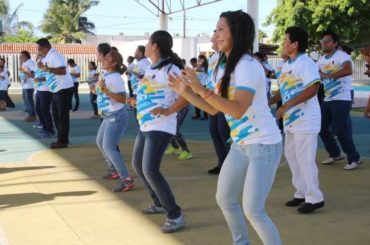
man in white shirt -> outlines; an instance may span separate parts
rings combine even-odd
[[[37,42],[39,52],[44,58],[42,61],[37,63],[38,68],[47,72],[48,72],[47,80],[46,82],[51,92],[53,93],[52,98],[52,113],[57,132],[57,141],[50,144],[50,148],[64,148],[68,146],[69,142],[69,137],[68,139],[70,120],[69,111],[71,107],[71,102],[73,91],[73,81],[69,73],[67,73],[66,67],[67,65],[64,56],[54,49],[51,46],[49,42],[46,38],[40,38]]]
[[[317,137],[320,130],[320,109],[316,94],[320,81],[320,77],[317,66],[314,61],[305,54],[308,44],[308,35],[303,29],[296,27],[289,27],[285,32],[285,38],[283,44],[283,54],[289,57],[288,61],[283,64],[278,81],[280,90],[274,95],[269,104],[277,103],[282,98],[283,104],[277,111],[276,117],[284,119],[285,144],[284,149],[285,155],[292,173],[292,181],[293,185],[296,190],[292,200],[286,202],[286,206],[294,207],[299,205],[298,212],[306,214],[324,206],[324,198],[322,193],[319,188],[318,169],[315,162],[317,147]]]
[[[362,163],[360,156],[355,147],[352,136],[352,124],[350,116],[350,112],[352,107],[352,65],[352,61],[350,56],[344,52],[337,49],[339,38],[335,33],[328,31],[321,34],[321,43],[322,49],[325,54],[319,59],[318,63],[320,74],[324,88],[325,97],[323,103],[321,104],[322,122],[320,136],[325,146],[325,148],[329,154],[329,158],[321,162],[323,164],[331,164],[345,158],[341,151],[334,136],[336,135],[343,151],[346,153],[348,162],[344,167],[345,170],[352,170],[357,168]]]
[[[75,62],[74,59],[68,59],[67,64],[68,62],[68,68],[67,70],[70,75],[71,75],[73,82],[74,86],[73,93],[73,97],[74,97],[76,102],[74,107],[73,107],[72,111],[77,111],[79,107],[79,95],[78,91],[80,74],[81,73],[80,68]]]
[[[134,96],[136,96],[138,91],[138,86],[139,82],[144,76],[145,72],[150,65],[150,61],[149,60],[145,55],[145,46],[139,45],[136,50],[135,53],[135,58],[137,61],[131,73],[132,74],[131,79],[131,84],[133,91]]]

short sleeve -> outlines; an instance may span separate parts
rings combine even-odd
[[[48,67],[57,68],[66,67],[66,63],[64,57],[58,53],[54,53],[50,58],[48,61]]]
[[[307,88],[312,85],[321,81],[320,78],[319,70],[318,66],[314,61],[309,58],[307,59],[306,59],[303,65],[303,68],[302,76],[301,78],[304,84],[304,87]]]
[[[259,86],[263,83],[264,83],[264,71],[262,65],[256,61],[249,57],[240,61],[239,61],[234,71],[235,86],[236,90],[242,90],[250,92],[254,94]],[[249,60],[246,59],[251,59]]]

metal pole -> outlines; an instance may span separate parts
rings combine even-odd
[[[160,14],[160,30],[164,30],[167,31],[168,29],[168,16],[165,11],[165,9],[164,0],[162,0],[162,4]]]
[[[259,16],[259,6],[258,0],[247,0],[247,11],[248,13],[252,18],[254,22],[255,26],[255,38],[253,46],[254,48],[254,52],[260,51],[259,50],[259,42],[258,44],[259,36],[259,24],[258,20]]]
[[[186,38],[186,12],[184,9],[183,14],[183,38]]]

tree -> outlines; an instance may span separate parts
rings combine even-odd
[[[29,30],[22,29],[18,31],[16,35],[9,35],[4,37],[3,40],[4,42],[13,43],[35,43],[38,39],[37,37],[33,36],[33,33],[28,31]]]
[[[329,29],[337,33],[343,41],[354,46],[365,45],[370,39],[370,0],[278,0],[277,6],[270,14],[267,18],[265,25],[275,24],[276,28],[273,34],[273,41],[281,41],[283,37],[286,28],[293,25],[301,27],[307,31],[310,37],[310,47],[312,48],[316,46],[322,32]]]
[[[262,43],[263,43],[263,39],[267,37],[266,33],[265,33],[261,30],[259,30],[259,37],[258,35],[259,39],[259,42]]]
[[[82,16],[86,11],[92,7],[97,5],[100,1],[84,0],[50,0],[49,8],[44,16],[44,19],[41,25],[41,29],[43,32],[51,35],[51,41],[55,42],[66,43],[79,42],[85,37],[86,33],[93,34],[92,30],[96,27],[94,24],[88,21],[87,17]]]

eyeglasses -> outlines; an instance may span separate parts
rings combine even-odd
[[[329,43],[333,41],[332,39],[323,39],[319,41],[321,42],[319,43],[324,44]]]

